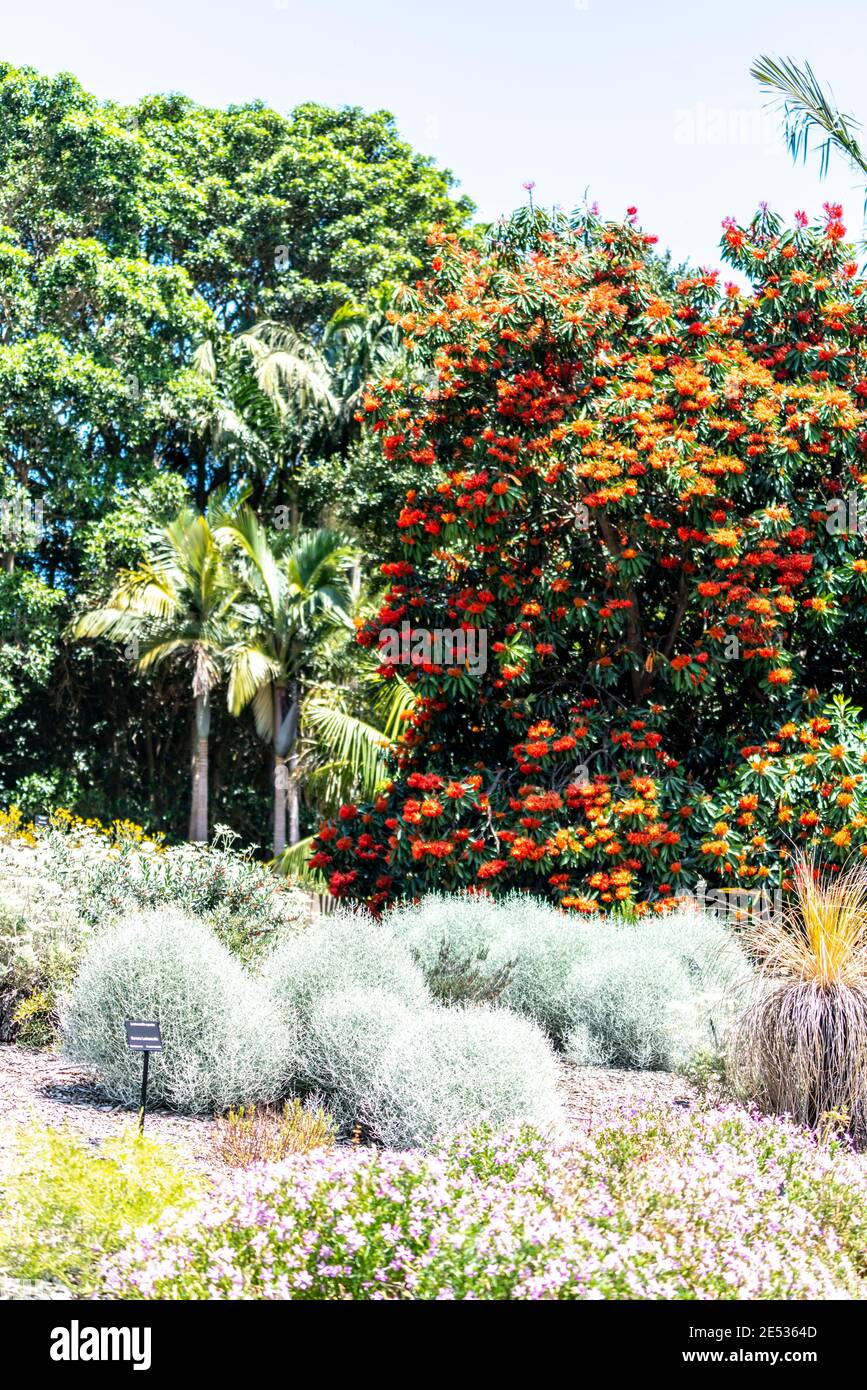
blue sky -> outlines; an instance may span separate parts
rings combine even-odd
[[[862,235],[862,191],[854,174],[839,160],[820,183],[816,163],[793,168],[748,67],[762,51],[808,59],[847,109],[867,120],[867,91],[863,85],[867,8],[854,0],[827,0],[822,6],[795,0],[656,0],[299,0],[70,0],[3,1],[0,58],[49,72],[73,71],[97,96],[127,101],[156,90],[179,90],[214,106],[260,98],[281,111],[307,99],[394,111],[404,137],[451,168],[487,218],[508,210],[526,197],[521,184],[533,178],[538,201],[572,207],[588,192],[608,216],[636,203],[642,224],[680,257],[717,266],[720,222],[727,213],[745,219],[762,198],[788,217],[798,208],[818,213],[824,200],[842,201],[851,233]]]

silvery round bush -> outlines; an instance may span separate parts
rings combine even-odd
[[[565,1037],[564,1052],[566,1060],[580,1067],[598,1067],[607,1065],[609,1060],[601,1043],[584,1022],[576,1022]]]
[[[484,1121],[502,1129],[528,1123],[546,1130],[560,1121],[560,1106],[556,1088],[558,1065],[547,1039],[537,1026],[505,1009],[474,1006],[465,1008],[429,1008],[400,1027],[386,1047],[367,1094],[363,1117],[374,1135],[388,1148],[428,1147],[436,1138]]]
[[[564,987],[572,971],[585,957],[588,949],[586,924],[559,913],[556,920],[543,920],[535,923],[530,919],[506,923],[500,948],[507,958],[515,961],[511,982],[502,997],[502,1003],[534,1020],[542,1027],[557,1046],[561,1046],[566,1032],[572,1021],[564,994]]]
[[[127,1050],[124,1026],[126,1018],[157,1019],[160,1024],[164,1051],[150,1058],[149,1101],[192,1113],[222,1110],[233,1104],[268,1102],[277,1098],[294,1070],[298,1031],[288,1009],[278,1013],[263,990],[199,920],[169,908],[130,914],[115,927],[97,935],[90,944],[71,994],[64,1002],[62,1023],[67,1055],[97,1069],[109,1097],[131,1105],[138,1102],[142,1065],[141,1055]]]
[[[564,993],[575,1021],[566,1039],[566,1057],[582,1065],[601,1065],[649,1070],[672,1070],[687,1062],[700,1044],[701,1032],[699,1012],[692,997],[689,982],[676,961],[666,960],[664,974],[659,973],[658,962],[639,956],[636,960],[616,950],[606,959],[599,957],[574,969]]]
[[[414,952],[425,971],[435,966],[441,944],[444,940],[462,955],[472,956],[480,949],[491,947],[500,933],[504,918],[494,900],[485,894],[458,894],[428,893],[417,901],[394,906],[384,917],[383,923],[399,937]]]
[[[261,977],[278,1009],[306,1023],[317,1000],[327,993],[353,987],[384,990],[413,1008],[425,1007],[431,1001],[422,972],[409,950],[388,928],[365,913],[340,910],[332,916],[321,920],[304,932],[281,943],[266,963]]]
[[[531,895],[512,893],[498,899],[480,895],[429,894],[417,903],[397,907],[384,920],[413,950],[426,971],[432,971],[443,940],[467,956],[484,948],[488,968],[511,964],[511,979],[498,1002],[536,1021],[569,1058],[584,1065],[672,1068],[687,1062],[701,1048],[721,1049],[743,1007],[752,970],[729,927],[710,916],[688,911],[628,924],[607,918],[578,919]]]
[[[481,949],[487,951],[485,965],[492,970],[510,964],[512,977],[498,1002],[535,1020],[559,1046],[573,1023],[563,993],[570,971],[588,955],[590,930],[584,922],[531,895],[514,892],[497,899],[481,894],[428,894],[417,903],[400,906],[386,915],[385,922],[416,954],[424,970],[432,972],[443,941],[459,954],[469,958]]]
[[[684,1066],[700,1049],[722,1050],[743,1007],[751,976],[750,966],[726,925],[694,913],[678,913],[652,921],[601,926],[589,942],[587,958],[573,968],[561,993],[560,1006],[568,1024],[565,1040],[566,1057],[580,1064],[670,1070]]]
[[[411,1020],[412,1014],[403,999],[384,990],[353,986],[321,996],[316,1000],[301,1034],[299,1054],[299,1079],[325,1093],[329,1106],[343,1127],[349,1127],[362,1117],[366,1098],[370,1093],[373,1077],[386,1049],[399,1029]]]

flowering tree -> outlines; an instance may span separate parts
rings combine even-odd
[[[867,841],[865,749],[859,715],[841,694],[857,694],[867,638],[858,614],[867,577],[858,513],[867,482],[863,290],[834,205],[820,225],[785,228],[764,208],[747,228],[725,223],[723,253],[755,286],[750,298],[704,271],[675,282],[630,213],[621,225],[587,215],[549,219],[529,209],[497,228],[487,253],[468,251],[449,233],[435,233],[431,278],[406,292],[400,325],[422,371],[381,381],[368,391],[362,413],[394,465],[414,465],[422,478],[397,519],[407,558],[382,567],[391,584],[380,614],[358,632],[362,646],[381,646],[384,632],[408,623],[413,632],[483,629],[490,658],[486,672],[422,661],[402,671],[418,698],[395,752],[395,780],[372,807],[347,807],[320,831],[312,862],[329,875],[332,892],[379,903],[429,886],[533,887],[582,912],[617,903],[666,907],[699,875],[727,884],[783,883],[792,843],[818,844],[833,863]]]

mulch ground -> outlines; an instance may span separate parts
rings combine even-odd
[[[34,1122],[55,1127],[63,1126],[95,1145],[135,1124],[136,1112],[106,1100],[92,1073],[70,1063],[53,1051],[25,1049],[9,1045],[0,1047],[0,1181],[11,1159],[17,1128]],[[151,1138],[172,1144],[191,1167],[214,1173],[221,1167],[212,1150],[214,1121],[208,1117],[181,1116],[171,1112],[154,1110],[146,1116],[146,1134]]]
[[[688,1110],[695,1101],[695,1093],[683,1077],[673,1072],[630,1071],[607,1068],[580,1068],[564,1062],[561,1091],[568,1129],[575,1133],[585,1133],[595,1125],[605,1122],[623,1109],[632,1110],[648,1104],[668,1104]]]
[[[0,1202],[3,1179],[13,1160],[16,1132],[31,1123],[67,1128],[96,1147],[135,1123],[136,1112],[105,1100],[94,1075],[51,1051],[24,1049],[7,1044],[0,1047]],[[692,1101],[689,1085],[679,1076],[660,1072],[630,1072],[603,1068],[581,1069],[564,1063],[561,1089],[568,1132],[579,1135],[624,1107],[631,1109],[650,1102],[689,1107]],[[152,1138],[172,1145],[184,1163],[215,1181],[227,1169],[214,1152],[214,1123],[212,1118],[183,1116],[157,1109],[146,1116],[146,1133]],[[0,1301],[66,1299],[73,1297],[68,1290],[52,1284],[25,1284],[0,1275]]]
[[[55,1127],[64,1126],[96,1146],[135,1122],[135,1112],[105,1099],[93,1074],[51,1051],[23,1049],[12,1045],[0,1047],[0,1177],[10,1162],[17,1128],[35,1122]],[[561,1089],[568,1128],[579,1133],[605,1120],[623,1107],[633,1108],[649,1102],[689,1107],[693,1095],[683,1077],[665,1072],[640,1072],[601,1068],[578,1068],[564,1063]],[[182,1116],[165,1110],[153,1110],[146,1116],[146,1133],[153,1139],[171,1144],[191,1167],[217,1178],[224,1167],[213,1151],[213,1120],[209,1117]]]

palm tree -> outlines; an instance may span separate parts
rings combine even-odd
[[[274,855],[281,855],[286,845],[286,817],[288,797],[290,844],[295,845],[300,840],[299,738],[302,710],[302,674],[324,632],[337,626],[351,630],[352,593],[348,575],[355,553],[342,537],[327,529],[298,534],[278,533],[271,538],[251,509],[244,507],[225,528],[238,557],[238,567],[245,593],[238,610],[241,628],[227,655],[229,672],[228,705],[234,715],[251,705],[258,734],[272,744],[274,760]]]
[[[782,114],[785,138],[792,158],[806,160],[810,147],[810,137],[815,131],[824,136],[818,148],[821,177],[827,173],[831,149],[835,149],[845,157],[853,167],[867,175],[867,159],[859,144],[857,136],[862,126],[852,116],[841,112],[830,92],[825,92],[808,62],[800,69],[792,59],[773,59],[764,55],[751,67],[751,73],[765,91],[775,96],[773,104]]]
[[[292,528],[299,524],[295,475],[307,457],[328,457],[346,448],[357,427],[354,417],[369,379],[398,369],[403,357],[400,329],[388,317],[395,298],[393,286],[385,285],[365,304],[349,302],[336,311],[324,330],[319,347],[287,326],[268,319],[234,338],[223,351],[210,340],[201,344],[194,354],[194,368],[217,387],[217,403],[201,422],[217,455],[230,462],[237,462],[255,480],[254,496],[259,505],[287,499]]]
[[[173,657],[184,661],[190,667],[194,715],[191,767],[192,787],[189,840],[200,843],[208,840],[208,776],[211,692],[219,677],[223,653],[231,640],[233,610],[241,592],[226,566],[220,540],[220,529],[226,518],[221,513],[213,528],[208,518],[186,508],[152,541],[147,559],[135,570],[121,573],[106,604],[83,615],[72,627],[75,639],[104,637],[124,644],[139,669],[146,671]]]
[[[194,365],[200,374],[218,385],[218,399],[205,424],[216,453],[237,462],[255,478],[256,501],[278,503],[287,497],[293,527],[298,526],[297,497],[294,476],[316,436],[332,430],[340,416],[340,403],[332,391],[331,368],[321,353],[289,327],[267,320],[233,339],[219,368],[214,343],[206,340],[194,353]]]

